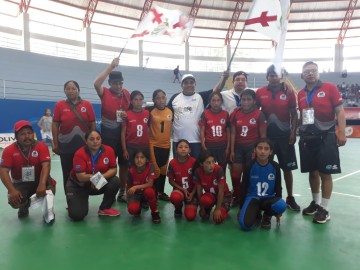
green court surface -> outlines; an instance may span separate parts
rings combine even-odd
[[[187,222],[184,218],[175,220],[173,216],[173,208],[170,203],[160,202],[159,207],[162,219],[161,224],[152,224],[150,211],[144,211],[139,218],[131,217],[127,212],[125,204],[117,203],[113,206],[121,211],[121,217],[97,217],[97,210],[102,196],[90,197],[90,211],[85,221],[77,223],[70,221],[67,216],[64,192],[62,186],[59,157],[55,156],[52,162],[52,176],[59,182],[55,202],[56,221],[51,227],[42,222],[40,209],[30,210],[30,216],[22,221],[17,218],[17,212],[7,204],[7,196],[4,186],[0,187],[0,236],[0,270],[41,269],[61,270],[68,269],[133,269],[169,269],[174,270],[183,269],[228,269],[309,269],[344,270],[359,269],[360,249],[360,216],[359,207],[360,203],[359,166],[360,139],[348,139],[347,145],[341,149],[342,174],[334,175],[334,191],[329,206],[331,221],[324,225],[312,224],[312,217],[303,216],[299,213],[286,211],[281,220],[281,226],[276,226],[274,219],[270,230],[256,229],[251,232],[240,231],[236,218],[237,209],[232,209],[228,218],[222,225],[216,225],[212,222],[201,222],[198,217],[194,222]],[[310,203],[311,197],[306,174],[301,174],[298,169],[294,174],[296,199],[303,209]],[[286,196],[285,187],[282,196]],[[168,193],[170,188],[167,183]]]

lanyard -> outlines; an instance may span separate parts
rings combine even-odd
[[[317,91],[317,89],[315,86],[310,93],[310,96],[308,96],[307,92],[306,95],[306,101],[308,106],[310,107],[310,105]]]
[[[99,156],[100,156],[101,152],[101,150],[97,150],[99,151],[93,156],[91,153],[92,172],[94,173],[95,171],[95,163]]]
[[[238,95],[233,94],[234,96],[235,102],[237,107],[240,107],[241,106],[240,99]]]

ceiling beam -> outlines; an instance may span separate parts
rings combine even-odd
[[[30,4],[31,0],[20,0],[19,5],[19,7],[18,14],[27,13],[28,9],[30,6]]]
[[[338,44],[343,44],[343,41],[345,37],[347,31],[352,18],[353,13],[356,7],[357,1],[358,0],[350,0],[349,3],[349,5],[345,15],[344,18],[340,31],[337,41]]]
[[[148,14],[151,8],[153,1],[154,0],[145,0],[143,7],[142,12],[140,16],[140,22],[142,21],[144,17]]]
[[[230,44],[234,32],[236,28],[237,23],[240,15],[241,14],[244,3],[244,1],[238,0],[236,3],[232,17],[228,28],[225,40],[225,45],[226,45]]]
[[[83,28],[90,27],[93,17],[94,13],[95,13],[98,2],[98,0],[89,0],[88,6],[86,10],[85,16],[83,20]]]
[[[191,21],[191,25],[194,25],[195,20],[197,16],[198,11],[200,7],[202,0],[194,0],[193,3],[191,10],[189,14],[189,20]],[[191,28],[186,39],[186,42],[188,42],[190,36],[191,30]]]

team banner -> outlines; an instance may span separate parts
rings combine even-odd
[[[0,133],[0,148],[4,149],[6,147],[11,144],[16,141],[14,133]]]

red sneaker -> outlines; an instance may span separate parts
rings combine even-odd
[[[110,209],[99,209],[98,214],[100,216],[108,216],[115,217],[120,215],[120,211],[117,210],[113,208],[108,208]]]

